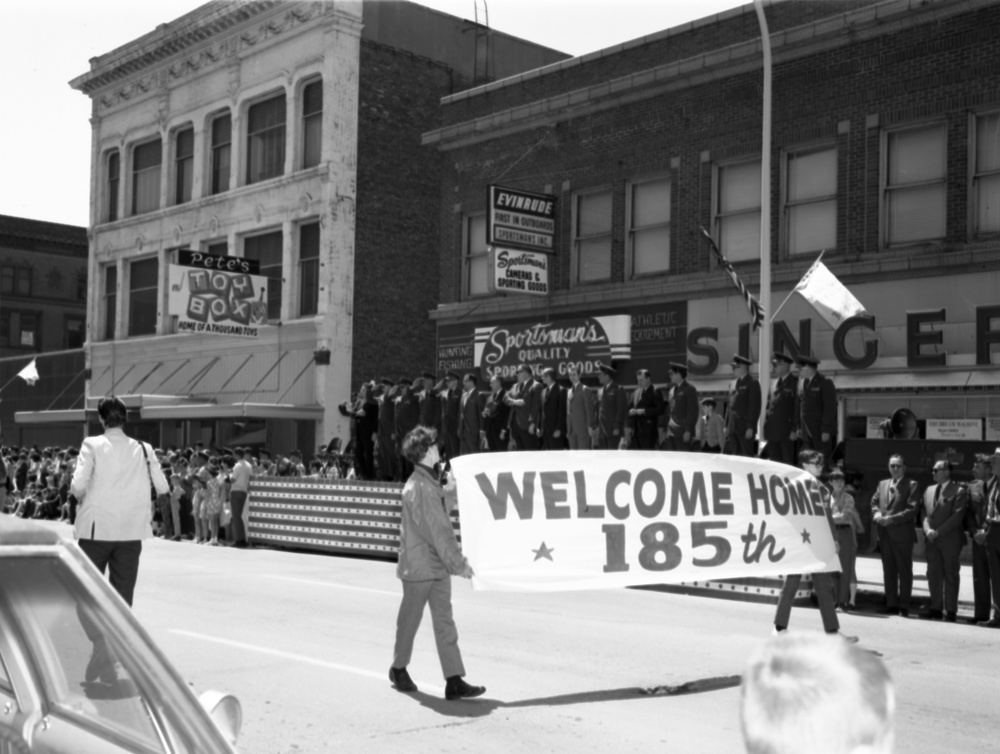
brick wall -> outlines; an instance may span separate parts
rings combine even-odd
[[[824,258],[850,260],[880,253],[879,197],[883,130],[910,123],[938,119],[947,123],[948,188],[947,239],[911,248],[899,253],[938,254],[960,250],[971,241],[968,230],[969,111],[1000,107],[1000,50],[991,31],[1000,27],[999,5],[943,19],[777,65],[774,72],[774,117],[772,155],[773,258],[779,263],[781,150],[814,143],[827,143],[838,147],[838,248]],[[708,227],[711,219],[713,166],[720,161],[760,155],[761,77],[760,70],[558,123],[555,128],[540,128],[445,152],[441,197],[441,301],[452,302],[461,299],[461,219],[464,213],[485,210],[485,186],[502,175],[502,185],[538,191],[550,185],[559,199],[555,289],[569,287],[572,192],[603,186],[614,189],[613,288],[625,279],[625,196],[628,181],[669,172],[673,179],[672,274],[698,274],[709,270],[709,253],[696,228],[699,222]],[[641,48],[617,54],[615,76],[649,67],[651,49]],[[536,98],[538,82],[527,82],[503,94],[525,102]],[[452,122],[467,105],[461,103],[444,108]],[[770,9],[792,11],[799,4],[787,3]],[[725,36],[712,36],[711,49],[722,45]],[[671,158],[679,158],[679,169],[670,171]],[[748,264],[748,275],[756,272],[756,262]],[[529,149],[531,155],[514,165]]]

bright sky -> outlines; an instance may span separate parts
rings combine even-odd
[[[69,87],[68,81],[89,70],[89,59],[118,47],[204,4],[199,0],[22,0],[4,6],[4,19],[9,33],[0,47],[0,70],[7,71],[0,86],[9,114],[0,121],[0,143],[5,144],[0,192],[0,214],[86,226],[89,220],[90,140],[91,99]],[[486,7],[490,27],[577,56],[745,4],[739,0],[417,0],[421,4],[471,20]]]

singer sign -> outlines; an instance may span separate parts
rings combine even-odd
[[[490,293],[514,292],[536,295],[548,295],[550,290],[549,281],[549,256],[545,254],[493,247],[488,251],[488,262],[490,270],[488,280]]]

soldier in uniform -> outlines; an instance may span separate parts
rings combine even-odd
[[[477,378],[473,373],[467,373],[463,379],[463,391],[460,402],[459,437],[461,454],[465,455],[481,451],[482,431],[482,398],[477,386]]]
[[[569,365],[568,372],[571,384],[566,394],[567,437],[570,449],[591,449],[597,434],[597,415],[595,397],[593,389],[581,382],[579,371],[575,366]]]
[[[755,442],[756,432],[761,410],[761,389],[758,381],[750,375],[751,360],[741,355],[735,355],[730,362],[733,371],[734,381],[730,392],[726,418],[726,454],[752,457],[756,455]]]
[[[611,366],[601,364],[599,368],[598,378],[600,385],[597,402],[598,414],[597,449],[618,449],[623,438],[628,408],[628,397],[624,388],[615,382],[616,370]]]
[[[398,382],[399,388],[398,394],[395,399],[394,416],[395,423],[393,440],[400,471],[399,481],[405,481],[413,472],[412,464],[402,453],[402,447],[403,441],[407,434],[419,424],[419,400],[416,394],[412,391],[413,381],[408,378],[400,378]]]
[[[664,450],[691,451],[700,412],[697,390],[686,380],[688,372],[686,365],[674,362],[670,362],[668,375],[672,384],[669,401],[669,411],[664,415],[665,433]]]
[[[440,435],[444,445],[446,461],[460,456],[459,425],[461,394],[459,386],[460,377],[454,372],[448,371],[445,377],[446,388],[440,397],[441,419],[441,431]]]
[[[638,386],[633,393],[628,410],[629,448],[641,450],[655,450],[657,446],[657,430],[658,418],[663,412],[663,402],[653,383],[649,370],[641,369],[637,371]]]
[[[775,378],[771,391],[768,398],[764,427],[764,438],[767,444],[767,455],[770,460],[794,466],[796,459],[796,447],[798,415],[798,380],[791,372],[792,358],[783,353],[773,353],[771,363]]]
[[[510,436],[517,450],[536,450],[540,447],[537,432],[541,415],[541,384],[534,380],[531,366],[522,365],[517,368],[517,381],[507,393],[506,400],[511,409],[509,416]]]
[[[377,398],[378,406],[378,456],[380,464],[380,473],[382,480],[393,481],[399,480],[395,438],[395,405],[394,400],[396,396],[395,384],[391,379],[383,377],[380,382],[381,391]]]
[[[566,412],[567,406],[565,394],[563,389],[556,380],[556,371],[552,368],[547,368],[542,372],[543,386],[541,393],[541,407],[540,420],[537,431],[542,450],[560,450],[566,448]]]
[[[420,410],[419,415],[419,425],[440,430],[441,422],[441,416],[440,399],[435,389],[436,377],[431,371],[424,371],[422,375],[422,390],[418,393]]]
[[[818,372],[819,359],[809,355],[800,355],[795,361],[800,367],[799,406],[799,415],[798,432],[804,449],[816,450],[823,454],[825,459],[830,459],[834,448],[837,428],[837,403],[836,390],[832,380]]]

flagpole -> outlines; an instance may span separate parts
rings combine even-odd
[[[771,132],[772,120],[772,63],[770,38],[762,0],[753,0],[760,28],[763,57],[763,100],[761,170],[760,274],[760,291],[761,305],[765,313],[769,311],[771,300]],[[770,389],[771,321],[765,321],[760,328],[759,339],[759,383],[763,394],[767,395]],[[762,411],[759,419],[758,438],[762,439],[766,411]]]
[[[771,317],[770,321],[773,322],[778,313],[797,290],[803,279],[819,264],[825,251],[826,250],[820,252],[818,257],[792,290],[775,311]]]

